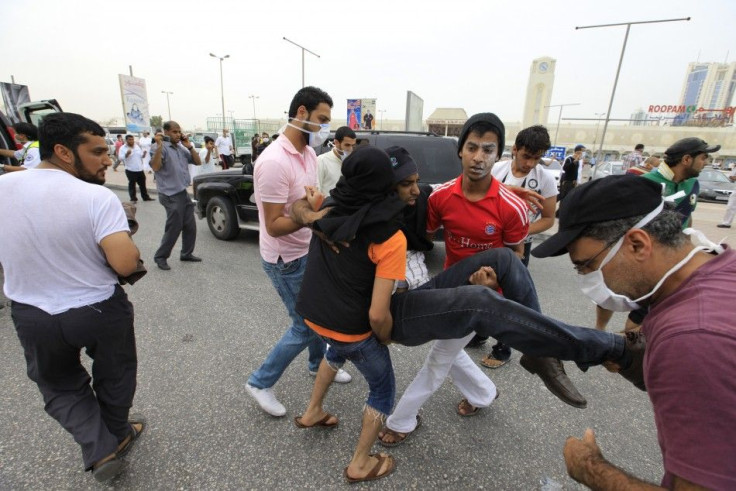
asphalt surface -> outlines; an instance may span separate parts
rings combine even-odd
[[[146,415],[149,425],[128,456],[125,473],[108,485],[99,485],[83,469],[78,445],[44,410],[38,389],[25,375],[25,361],[7,308],[0,311],[0,489],[91,489],[109,486],[124,489],[330,489],[346,487],[342,471],[350,459],[358,434],[367,385],[352,365],[345,366],[355,378],[351,384],[334,386],[327,397],[326,409],[341,418],[339,428],[328,430],[299,430],[292,421],[305,409],[312,387],[304,353],[295,360],[276,386],[276,394],[288,410],[285,418],[274,418],[262,412],[242,387],[251,371],[258,367],[289,322],[283,305],[261,269],[257,234],[245,231],[231,243],[213,238],[204,221],[199,221],[196,254],[204,258],[202,263],[180,263],[176,246],[170,260],[171,272],[159,271],[151,260],[162,234],[165,212],[157,201],[138,204],[140,229],[135,239],[150,270],[147,276],[126,291],[135,307],[138,354],[138,386],[133,411]],[[393,476],[362,486],[389,489],[542,489],[542,482],[552,482],[550,489],[581,489],[567,476],[561,450],[567,436],[581,436],[586,427],[593,427],[605,457],[643,479],[658,483],[663,471],[649,398],[618,376],[597,366],[584,373],[568,362],[568,373],[589,402],[585,411],[567,406],[550,394],[540,380],[521,369],[517,351],[507,366],[487,372],[501,391],[499,400],[473,418],[461,418],[454,412],[461,394],[448,382],[423,407],[423,426],[401,446],[390,450],[398,462]],[[570,262],[566,257],[532,261],[530,266],[545,313],[575,324],[593,326],[594,306],[580,294]],[[399,396],[423,363],[429,345],[410,348],[391,346]],[[444,252],[441,244],[429,257],[432,271],[440,271]],[[621,329],[625,316],[616,314],[609,328]],[[488,348],[468,350],[478,360]]]

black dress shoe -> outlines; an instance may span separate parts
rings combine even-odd
[[[619,374],[629,381],[635,386],[641,390],[646,391],[643,373],[643,358],[645,353],[646,345],[645,337],[641,332],[633,331],[629,331],[624,333],[626,340],[625,344],[627,350],[631,356],[631,364],[625,369],[620,369]]]
[[[549,357],[534,357],[523,354],[520,360],[521,366],[531,373],[537,375],[541,378],[548,390],[565,403],[577,408],[583,408],[587,407],[587,401],[577,390],[573,383],[567,376],[560,360]]]
[[[181,256],[180,259],[181,261],[192,262],[201,262],[202,260],[201,258],[191,254],[186,256]]]
[[[136,199],[131,199],[130,201],[133,203],[137,203],[139,201]]]
[[[154,201],[154,199],[150,197],[145,197],[144,196],[143,201]]]
[[[156,260],[155,262],[157,265],[159,269],[166,270],[170,270],[171,268],[165,259],[161,259],[163,260]]]

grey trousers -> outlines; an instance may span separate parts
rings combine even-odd
[[[12,317],[26,359],[28,377],[36,383],[43,397],[46,412],[72,435],[81,448],[85,469],[89,470],[95,462],[114,452],[119,444],[131,431],[128,419],[136,388],[137,360],[135,340],[133,307],[122,288],[117,285],[114,294],[107,300],[54,315],[49,314],[31,305],[13,302],[11,308]],[[82,348],[93,361],[91,377],[79,360]]]
[[[168,259],[175,244],[180,234],[182,235],[182,243],[181,256],[191,255],[194,249],[196,240],[196,224],[194,214],[194,204],[188,195],[187,191],[185,190],[169,197],[159,192],[159,202],[165,207],[167,216],[164,234],[159,247],[154,256],[154,261],[163,260]]]

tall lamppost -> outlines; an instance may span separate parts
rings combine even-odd
[[[564,104],[552,105],[544,106],[548,108],[555,107],[560,107],[559,111],[558,120],[556,128],[553,146],[557,146],[557,140],[560,123],[562,111],[565,106],[573,106],[580,105],[580,103],[568,103]]]
[[[284,40],[298,47],[302,50],[302,87],[305,87],[305,51],[310,53],[318,58],[321,56],[304,47],[290,40],[283,36],[283,40]]]
[[[220,63],[220,68],[221,90],[221,94],[223,125],[223,129],[227,128],[226,127],[226,116],[224,100],[224,95],[223,72],[223,68],[222,63],[224,59],[229,58],[229,55],[225,55],[224,57],[220,57],[212,53],[208,54],[212,57],[219,59]]]
[[[597,119],[593,143],[593,147],[595,148],[597,140],[598,131],[601,118],[601,117],[606,115],[605,111],[602,113],[594,113]],[[600,153],[596,153],[594,158],[595,158],[596,163],[597,163],[600,157]]]
[[[387,110],[378,110],[378,111],[380,114],[380,129],[383,130],[383,116],[386,111]]]
[[[256,116],[256,109],[255,100],[260,98],[258,97],[260,96],[252,95],[247,96],[252,100],[253,110],[253,115],[254,125],[256,129],[256,132],[259,132],[259,127]]]
[[[171,117],[170,104],[169,96],[174,94],[173,92],[167,91],[162,90],[161,92],[166,94],[167,103],[168,113],[168,120],[171,121]]]
[[[665,19],[660,20],[644,21],[619,23],[585,26],[576,26],[575,30],[582,29],[597,28],[619,26],[627,26],[623,44],[615,78],[614,83],[602,134],[601,141],[599,144],[598,155],[601,154],[610,117],[621,67],[631,26],[635,24],[646,24],[670,22],[681,21],[689,21],[690,17],[685,18]],[[594,169],[591,179],[595,178],[596,167]]]

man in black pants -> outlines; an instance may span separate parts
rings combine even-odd
[[[124,162],[126,176],[128,180],[128,189],[131,202],[137,202],[136,183],[140,189],[141,195],[144,201],[151,201],[153,200],[148,194],[145,175],[143,168],[143,150],[135,143],[133,135],[127,135],[125,139],[125,145],[123,145],[118,153],[118,160]]]
[[[170,270],[167,260],[180,234],[182,235],[182,246],[180,261],[200,262],[201,258],[193,255],[196,238],[196,224],[194,216],[194,204],[188,194],[187,189],[191,180],[188,164],[201,165],[201,159],[193,144],[182,134],[179,124],[173,121],[167,121],[164,125],[165,136],[157,134],[151,150],[152,158],[150,164],[156,175],[156,182],[159,194],[159,200],[166,210],[167,216],[164,235],[159,248],[154,255],[154,261],[161,270]]]
[[[563,164],[563,172],[560,184],[560,192],[558,197],[558,201],[562,201],[571,190],[581,183],[578,179],[583,177],[579,176],[580,172],[580,161],[583,157],[583,152],[586,148],[582,145],[577,145],[574,150],[574,153],[566,158]]]
[[[135,391],[137,363],[132,306],[118,282],[118,276],[128,276],[136,271],[140,255],[129,235],[128,222],[120,202],[113,192],[104,187],[106,168],[111,165],[103,130],[97,123],[74,113],[54,113],[44,117],[39,130],[41,163],[34,172],[18,172],[0,179],[0,207],[17,210],[11,214],[0,214],[0,261],[5,269],[5,290],[11,301],[12,318],[27,361],[27,374],[38,386],[44,400],[46,412],[64,427],[81,447],[85,470],[90,470],[98,481],[107,481],[122,471],[121,457],[144,428],[142,420],[128,419]],[[92,379],[79,360],[82,348],[93,360]]]

